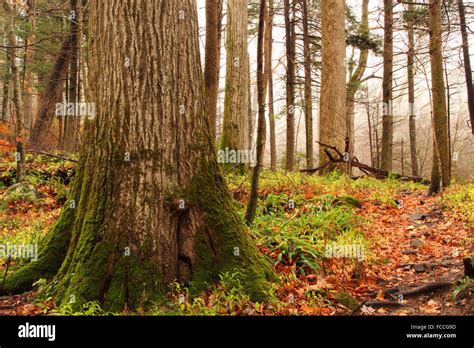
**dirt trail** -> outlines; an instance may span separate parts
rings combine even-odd
[[[401,192],[397,197],[399,208],[368,205],[361,209],[360,214],[372,221],[366,229],[366,237],[373,242],[372,251],[380,263],[370,263],[364,267],[369,285],[366,293],[361,297],[371,301],[386,300],[397,302],[404,306],[396,307],[395,305],[372,311],[377,305],[357,311],[357,314],[404,315],[472,315],[474,306],[473,298],[467,294],[460,294],[456,301],[453,297],[453,287],[440,286],[437,290],[425,291],[412,296],[402,296],[383,294],[384,290],[396,288],[403,292],[425,284],[445,282],[455,283],[463,274],[463,257],[465,250],[469,249],[468,236],[474,230],[464,222],[452,218],[449,211],[442,208],[439,198],[424,198],[424,191]]]

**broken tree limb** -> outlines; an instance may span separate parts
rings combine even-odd
[[[423,178],[414,176],[409,176],[390,172],[386,170],[369,166],[360,162],[357,158],[347,158],[334,146],[328,145],[317,141],[318,145],[325,147],[324,151],[327,155],[330,160],[317,168],[300,170],[300,172],[306,172],[312,174],[319,171],[324,168],[332,164],[345,163],[349,163],[353,167],[359,168],[363,172],[368,175],[381,179],[388,178],[390,175],[397,179],[411,181],[418,183],[429,184],[429,181]],[[334,153],[330,153],[331,149]]]
[[[41,151],[31,150],[26,151],[28,152],[38,154],[53,158],[59,159],[76,163],[78,162],[78,160],[53,154]]]

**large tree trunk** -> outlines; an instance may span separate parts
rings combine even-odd
[[[10,58],[12,79],[13,83],[13,102],[15,109],[15,114],[16,118],[15,123],[16,153],[16,164],[17,162],[16,171],[16,178],[17,182],[23,181],[25,174],[24,134],[24,114],[22,96],[22,91],[20,77],[20,60],[17,51],[17,40],[14,31],[14,19],[16,15],[15,9],[11,7],[7,0],[4,0],[4,8],[7,15],[7,28],[6,32],[8,36],[8,42],[9,46],[8,51]]]
[[[225,92],[223,128],[221,142],[221,148],[237,151],[249,149],[251,144],[248,144],[249,134],[249,78],[250,74],[249,70],[248,47],[248,0],[228,0],[227,21],[226,54],[226,71]]]
[[[268,100],[269,112],[268,110],[270,141],[270,168],[272,171],[276,171],[277,165],[276,138],[275,116],[274,107],[273,77],[273,61],[272,57],[273,43],[273,25],[274,9],[273,0],[269,0],[268,7],[268,19],[266,31],[266,52],[265,59],[266,57],[265,67],[266,71],[265,73],[268,80]]]
[[[416,116],[414,112],[415,110],[415,94],[414,71],[415,48],[414,31],[414,22],[413,18],[414,14],[414,4],[408,4],[408,15],[409,17],[407,21],[408,43],[407,68],[408,88],[408,99],[410,108],[409,123],[410,152],[412,176],[419,176],[417,153],[416,138]]]
[[[292,9],[290,9],[290,0],[284,0],[285,31],[287,73],[286,86],[286,108],[287,112],[286,133],[286,170],[293,171],[295,166],[295,128],[294,124],[295,102],[295,70],[296,48],[294,2],[292,5]]]
[[[192,283],[191,292],[199,291],[218,279],[220,272],[240,272],[241,282],[254,300],[264,299],[265,280],[273,277],[273,273],[256,248],[234,206],[215,156],[214,140],[204,104],[204,84],[200,61],[196,4],[194,0],[170,1],[165,0],[143,1],[139,7],[134,0],[122,0],[119,5],[99,0],[90,2],[89,94],[90,100],[96,104],[96,119],[87,127],[76,177],[68,204],[52,231],[37,260],[7,279],[6,290],[25,290],[35,278],[57,274],[53,283],[55,299],[60,302],[75,300],[75,305],[98,299],[106,309],[119,310],[125,305],[134,308],[145,306],[163,296],[166,286],[173,282]]]
[[[43,95],[39,108],[39,112],[30,136],[31,145],[40,147],[44,145],[46,139],[54,117],[55,104],[61,102],[64,84],[71,58],[71,45],[73,39],[71,35],[67,35],[63,40],[60,51],[56,59],[47,84],[45,93]]]
[[[450,185],[449,155],[448,136],[448,124],[446,108],[446,98],[444,76],[442,51],[441,0],[430,0],[430,17],[429,21],[430,43],[431,78],[432,84],[433,112],[434,141],[437,149],[437,153],[439,157],[442,184],[445,188]]]
[[[206,109],[215,138],[216,132],[217,105],[219,86],[220,60],[221,34],[221,21],[223,1],[221,0],[206,0],[206,32],[205,55],[205,68],[204,72],[206,91]]]
[[[382,134],[381,166],[383,170],[392,171],[393,144],[393,114],[392,101],[393,69],[393,0],[384,0],[384,54],[383,77],[383,103]]]
[[[311,65],[311,56],[309,32],[308,13],[308,0],[303,0],[302,4],[303,22],[304,67],[305,75],[305,115],[306,139],[306,166],[308,169],[313,168],[314,164],[313,129],[313,124],[312,111],[313,107],[312,100],[312,88]]]
[[[340,15],[345,11],[345,0],[322,0],[322,69],[320,101],[320,142],[326,144],[337,147],[339,149],[345,149],[346,127],[346,85],[345,52],[346,48],[345,41],[345,17]],[[320,165],[326,163],[329,159],[322,146],[319,146],[319,161]],[[326,171],[335,169],[334,166],[328,167]]]
[[[459,12],[461,33],[462,39],[463,55],[464,65],[466,80],[467,93],[468,99],[468,104],[472,134],[474,134],[474,89],[471,66],[469,48],[466,19],[465,18],[465,9],[464,5],[463,0],[458,0],[458,8]]]
[[[258,197],[259,178],[261,170],[263,166],[263,158],[266,139],[265,103],[267,80],[266,72],[269,69],[264,69],[264,56],[269,54],[265,50],[269,49],[268,38],[265,37],[265,24],[268,23],[268,19],[267,0],[260,0],[259,20],[258,31],[257,56],[257,77],[258,99],[258,120],[256,144],[257,155],[256,164],[252,172],[251,192],[246,212],[245,219],[250,225],[253,222],[256,212]]]

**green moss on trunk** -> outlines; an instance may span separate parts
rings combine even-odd
[[[193,291],[198,291],[205,288],[208,284],[217,281],[220,273],[239,271],[242,275],[241,282],[253,301],[261,301],[266,298],[268,285],[268,281],[276,280],[276,275],[270,265],[258,251],[241,218],[237,213],[217,163],[203,163],[200,173],[194,177],[187,191],[187,196],[191,203],[197,206],[205,212],[209,229],[207,235],[201,234],[196,241],[196,249],[197,259],[193,268]]]

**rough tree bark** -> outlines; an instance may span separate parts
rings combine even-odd
[[[286,118],[286,164],[285,168],[289,171],[293,171],[295,166],[295,128],[294,123],[295,101],[295,70],[296,48],[295,22],[294,3],[293,3],[290,10],[290,0],[284,0],[284,7],[285,29],[286,57],[287,68],[286,91],[286,109],[287,113]]]
[[[126,305],[131,308],[146,307],[151,301],[161,299],[167,286],[173,282],[192,283],[191,292],[202,290],[218,279],[220,272],[239,271],[242,284],[254,300],[265,298],[266,280],[274,277],[274,273],[258,251],[235,209],[216,158],[211,126],[205,112],[204,82],[200,62],[196,0],[169,1],[165,0],[143,1],[139,7],[134,0],[123,0],[119,3],[91,0],[90,5],[89,29],[90,41],[88,59],[89,74],[88,91],[91,102],[96,103],[96,117],[86,129],[86,138],[82,145],[79,164],[70,199],[40,252],[38,259],[10,277],[1,292],[26,290],[36,278],[56,275],[51,283],[55,299],[60,303],[74,298],[76,306],[87,301],[98,300],[109,310],[119,310]]]
[[[340,16],[345,10],[345,0],[322,0],[322,69],[320,103],[320,142],[334,146],[340,149],[345,149],[346,127],[346,101],[345,52],[346,48],[345,39],[345,16]],[[327,163],[329,159],[323,147],[319,145],[319,165]],[[334,170],[335,166],[330,165],[324,172]],[[342,165],[339,169],[343,169]]]
[[[249,150],[249,124],[248,120],[249,112],[249,80],[250,72],[248,54],[248,0],[228,0],[227,18],[226,47],[226,73],[223,128],[221,142],[221,149],[237,150]]]
[[[204,71],[206,91],[206,110],[212,127],[214,138],[216,134],[217,105],[219,86],[220,62],[221,33],[221,21],[223,1],[221,0],[206,0],[206,31],[205,54],[205,66]]]
[[[432,96],[433,113],[434,143],[435,144],[432,177],[432,184],[439,176],[434,175],[439,166],[442,187],[446,187],[450,185],[449,155],[448,136],[448,124],[446,106],[446,98],[444,77],[442,47],[442,29],[441,0],[430,0],[429,9],[430,58],[431,68]],[[439,186],[434,183],[430,188],[429,193],[431,194],[439,192]]]
[[[388,171],[392,171],[393,143],[393,113],[392,102],[393,70],[393,0],[384,0],[384,54],[383,77],[383,104],[382,127],[382,139],[381,162],[381,168]]]

